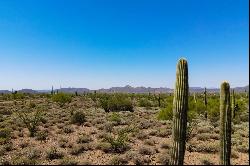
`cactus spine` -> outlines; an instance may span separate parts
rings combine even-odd
[[[188,79],[188,65],[186,60],[184,59],[180,59],[177,65],[176,79],[174,95],[173,108],[173,127],[172,132],[173,144],[171,153],[171,157],[170,164],[173,165],[183,165],[184,158],[185,152],[186,134],[187,124],[188,99],[189,90]]]
[[[207,120],[207,93],[206,88],[205,86],[204,94],[204,98],[205,112],[205,117]]]
[[[230,86],[228,82],[224,82],[221,84],[220,95],[220,164],[223,165],[230,165],[231,146],[231,114],[230,95]]]

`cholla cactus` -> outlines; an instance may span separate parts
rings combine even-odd
[[[220,164],[223,165],[230,165],[231,146],[231,114],[230,95],[230,87],[229,83],[224,81],[221,85],[220,94]]]
[[[173,144],[171,153],[171,157],[170,164],[173,165],[183,165],[184,158],[185,152],[186,134],[187,124],[188,99],[189,90],[188,79],[188,65],[186,60],[184,59],[180,59],[177,66],[176,79],[174,95],[173,108],[173,127],[172,132]]]

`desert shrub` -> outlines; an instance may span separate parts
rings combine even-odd
[[[237,145],[236,148],[237,151],[243,153],[249,153],[249,146],[245,143],[241,144],[243,145]]]
[[[18,116],[24,124],[28,129],[31,137],[34,137],[35,133],[36,133],[39,122],[40,122],[43,115],[43,113],[39,110],[35,111],[37,112],[26,114],[28,113],[22,112],[17,112]]]
[[[139,101],[139,106],[142,107],[148,108],[148,109],[153,106],[151,102],[147,99],[145,98],[141,98]]]
[[[113,123],[109,122],[108,122],[104,124],[104,130],[108,132],[112,132],[114,125]]]
[[[120,132],[117,136],[112,136],[110,135],[104,138],[104,140],[111,144],[111,150],[112,152],[121,153],[127,150],[129,147],[127,143],[128,139],[127,134],[125,133]]]
[[[63,158],[64,154],[61,152],[56,149],[58,148],[52,147],[54,148],[50,148],[46,153],[46,158],[50,160],[59,159]]]
[[[8,142],[11,136],[11,130],[8,128],[1,128],[0,131],[0,145],[3,144],[4,144]]]
[[[143,155],[151,155],[155,153],[155,150],[150,147],[146,146],[141,146],[139,149],[139,153]]]
[[[42,131],[38,132],[34,135],[36,135],[36,139],[42,141],[46,141],[46,140],[48,136],[48,131]]]
[[[188,121],[187,126],[186,141],[187,142],[191,139],[197,134],[193,132],[196,130],[198,122],[198,120],[194,118],[195,119],[190,119],[192,120]]]
[[[60,93],[59,93],[54,95],[53,94],[52,99],[53,101],[59,103],[60,106],[64,106],[66,103],[70,103],[72,99],[72,97],[70,94]]]
[[[82,145],[79,145],[73,146],[70,152],[70,154],[74,155],[78,155],[84,152],[85,151],[89,150],[88,145],[86,144]]]
[[[109,119],[110,121],[115,123],[116,125],[120,124],[122,120],[119,114],[114,112],[110,115]]]
[[[79,136],[77,140],[78,145],[79,144],[84,143],[88,143],[92,141],[93,141],[91,137],[89,135],[83,134]]]
[[[219,143],[217,142],[202,142],[198,144],[188,144],[187,147],[187,151],[192,152],[199,152],[210,153],[214,153],[219,151]]]
[[[133,111],[133,106],[132,101],[128,98],[127,98],[124,96],[116,94],[116,95],[111,96],[107,96],[103,97],[100,101],[101,107],[106,111],[104,112],[109,112],[124,111],[128,111],[133,112],[134,110]]]
[[[34,149],[29,149],[27,152],[26,156],[28,157],[26,158],[33,159],[38,159],[41,155],[42,152],[40,150]]]
[[[66,148],[68,145],[68,139],[66,138],[60,138],[58,142],[59,146],[59,147],[64,148]]]
[[[166,137],[170,135],[171,135],[172,132],[171,129],[159,128],[157,131],[156,136],[161,137]]]
[[[156,136],[157,132],[157,130],[151,130],[149,133],[150,136]]]
[[[7,142],[9,143],[4,144],[4,146],[3,146],[6,151],[11,151],[15,148],[14,147],[12,142]]]
[[[12,160],[12,164],[15,165],[35,165],[37,163],[36,160],[27,158],[25,157],[18,157],[20,156],[17,157]]]
[[[69,133],[73,133],[74,131],[74,129],[70,126],[65,126],[63,129],[64,133],[69,134]]]
[[[231,153],[231,158],[238,159],[236,158],[240,158],[239,157],[238,151],[237,153],[235,150],[232,150]]]
[[[166,108],[163,108],[158,112],[157,117],[158,120],[172,120],[173,116],[173,111],[172,104],[168,104]]]
[[[171,147],[171,145],[169,143],[165,142],[164,142],[159,146],[163,149],[170,149]]]
[[[124,165],[128,163],[128,160],[123,156],[116,156],[112,158],[109,162],[110,165]]]
[[[152,139],[148,139],[144,141],[145,146],[146,145],[153,146],[155,145],[155,141]]]
[[[25,141],[22,142],[18,145],[22,148],[28,147],[29,146],[29,142]]]
[[[60,162],[59,164],[62,165],[77,165],[78,163],[78,161],[72,158],[64,157]]]
[[[163,154],[159,155],[159,158],[158,156],[157,160],[161,165],[170,165],[170,156],[171,156],[169,151],[164,151]]]
[[[1,115],[11,115],[12,113],[12,111],[7,109],[2,109],[1,108],[0,113],[2,119],[4,117]]]
[[[138,133],[134,133],[137,139],[142,140],[147,139],[150,137],[143,131],[139,131]]]
[[[30,108],[35,108],[36,106],[36,104],[32,102],[30,102],[29,105]]]
[[[151,159],[148,157],[140,155],[136,155],[133,159],[132,162],[133,160],[134,165],[151,165],[148,163],[151,163]]]
[[[96,150],[97,149],[101,150],[106,153],[110,152],[112,148],[110,143],[104,142],[100,142],[102,143],[98,143],[96,146]]]
[[[147,129],[151,127],[153,125],[152,122],[151,122],[148,120],[144,120],[140,122],[138,126],[139,129]]]
[[[26,96],[22,93],[13,93],[12,95],[12,99],[24,99],[25,97]]]
[[[85,122],[86,122],[85,114],[81,111],[78,111],[74,113],[73,114],[71,118],[71,122],[74,124],[79,124],[80,125],[84,123]]]
[[[202,158],[201,159],[201,163],[204,165],[214,165],[214,164],[208,157],[204,157]]]

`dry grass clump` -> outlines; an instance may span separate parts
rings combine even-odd
[[[165,150],[166,151],[164,151],[158,156],[157,161],[159,163],[162,165],[169,165],[170,163],[170,152]]]
[[[82,144],[78,145],[73,145],[72,149],[70,150],[70,154],[73,155],[78,155],[84,152],[85,151],[87,151],[91,149],[90,144]]]
[[[171,144],[167,142],[162,142],[164,143],[161,143],[160,147],[163,149],[170,149],[171,148]]]
[[[205,156],[206,157],[202,157],[201,159],[201,163],[204,165],[214,165],[214,164],[211,160],[210,158],[209,160],[209,158]]]
[[[77,142],[78,144],[87,143],[88,143],[94,140],[91,138],[91,136],[84,134],[82,134],[78,137]]]
[[[214,142],[216,141],[211,142],[207,142],[208,141],[204,142],[197,142],[193,143],[193,142],[187,144],[187,151],[191,152],[195,152],[210,153],[215,153],[219,151],[219,142]]]
[[[155,145],[155,140],[151,139],[148,139],[144,141],[145,146],[146,145],[153,146]]]
[[[79,162],[76,160],[72,158],[66,157],[64,157],[61,161],[60,159],[59,165],[77,165]]]
[[[109,162],[110,165],[124,165],[128,163],[128,161],[126,157],[124,156],[114,156]]]
[[[170,129],[161,128],[157,130],[156,136],[159,137],[165,137],[163,138],[170,136],[172,133],[171,129]]]
[[[136,138],[140,140],[148,139],[149,137],[144,131],[140,131],[137,133],[132,134],[132,137],[134,134]]]
[[[153,147],[145,146],[141,146],[139,149],[139,153],[143,155],[151,155],[156,153],[155,149],[151,148]]]

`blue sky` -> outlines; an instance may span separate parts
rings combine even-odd
[[[92,89],[107,88],[114,86],[124,86],[128,84],[132,86],[168,87],[173,88],[175,81],[176,64],[179,58],[184,57],[188,60],[189,68],[189,86],[212,87],[219,87],[222,80],[228,80],[232,87],[249,85],[249,0],[243,0],[109,0],[0,0],[0,59],[1,65],[0,76],[0,89],[20,89],[24,88],[43,89],[50,89],[53,84],[55,88],[64,87],[84,87]]]

